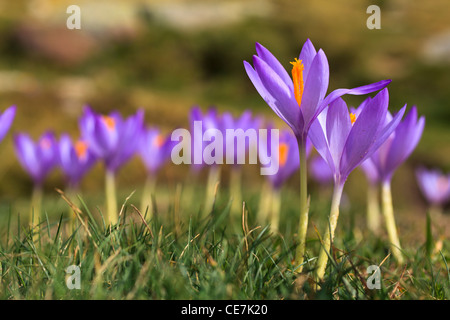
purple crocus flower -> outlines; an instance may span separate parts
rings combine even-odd
[[[400,250],[400,243],[395,222],[394,215],[391,192],[391,180],[395,171],[411,154],[417,145],[421,137],[425,123],[425,118],[421,116],[418,120],[417,110],[414,105],[410,111],[400,123],[389,137],[371,157],[364,162],[363,168],[372,180],[381,184],[381,195],[383,207],[383,214],[385,217],[386,225],[390,239],[393,246],[392,250],[394,255],[399,262],[403,261]],[[392,116],[388,111],[385,121],[386,123],[392,120]]]
[[[97,159],[93,154],[87,142],[81,139],[74,142],[72,140],[68,134],[63,134],[60,139],[58,151],[59,149],[60,164],[68,184],[72,188],[77,188],[81,180],[88,170],[89,171],[95,163]]]
[[[450,199],[450,174],[445,175],[440,171],[436,169],[431,169],[429,170],[421,167],[416,170],[416,176],[419,187],[429,204],[434,207],[440,207],[447,203]]]
[[[141,202],[141,212],[148,212],[150,215],[153,214],[153,205],[151,195],[153,194],[156,184],[157,172],[167,161],[170,157],[173,144],[169,136],[165,138],[157,127],[147,127],[141,137],[138,150],[140,157],[143,162],[147,172],[146,181],[143,190]]]
[[[0,142],[4,138],[10,128],[15,117],[16,111],[16,106],[11,106],[3,112],[0,116]]]
[[[337,99],[330,104],[312,125],[309,136],[317,151],[328,164],[333,173],[335,184],[344,186],[343,185],[351,172],[374,153],[389,137],[399,123],[405,111],[404,106],[390,122],[386,123],[386,118],[389,98],[387,89],[383,89],[373,98],[369,98],[366,103],[360,106],[357,114],[350,113],[346,104],[341,98]]]
[[[389,84],[391,80],[384,80],[377,83],[351,89],[337,89],[325,97],[329,82],[329,67],[327,59],[322,49],[317,52],[309,38],[303,46],[298,59],[293,62],[292,79],[278,60],[274,57],[272,53],[260,44],[256,42],[256,49],[257,55],[253,56],[254,69],[249,63],[244,61],[246,71],[250,79],[261,96],[277,115],[290,126],[297,138],[301,141],[306,140],[310,126],[325,107],[334,100],[346,94],[359,95],[367,94],[381,89]]]
[[[397,168],[409,157],[417,145],[422,135],[425,123],[425,119],[423,116],[418,119],[417,110],[415,106],[413,106],[410,111],[400,123],[392,134],[366,162],[368,162],[364,167],[369,171],[370,179],[384,183],[390,183],[392,176]],[[386,119],[386,123],[392,120],[392,115],[388,112]],[[372,171],[375,167],[376,173]]]
[[[161,133],[159,129],[154,127],[149,127],[142,133],[140,144],[139,142],[138,152],[149,174],[155,174],[167,161],[170,157],[172,147],[173,143],[169,137],[164,137]]]
[[[95,113],[90,107],[85,107],[84,113],[79,122],[80,129],[83,141],[87,143],[95,156],[104,161],[107,171],[115,172],[126,162],[132,157],[137,150],[140,139],[144,126],[144,115],[143,110],[138,110],[137,113],[125,119],[117,112],[113,112],[108,115],[103,115]]]
[[[59,164],[58,145],[53,132],[47,132],[35,143],[28,134],[22,133],[16,134],[14,137],[14,145],[18,159],[24,169],[29,173],[37,187],[41,187],[49,172]]]
[[[120,167],[130,159],[136,153],[144,127],[144,114],[142,110],[138,110],[135,114],[125,119],[117,112],[113,112],[108,115],[103,115],[95,113],[91,108],[86,107],[83,115],[80,119],[79,123],[82,139],[87,143],[93,154],[104,162],[106,168],[105,183],[105,189],[107,205],[107,214],[108,222],[113,224],[118,221],[118,215],[115,186],[115,176]]]
[[[318,152],[328,164],[334,176],[334,189],[329,220],[323,240],[323,245],[321,249],[317,263],[316,276],[317,281],[321,280],[325,272],[329,251],[333,240],[339,214],[339,207],[344,185],[350,173],[377,150],[388,138],[398,125],[405,110],[404,106],[390,122],[386,123],[386,118],[389,100],[387,89],[383,89],[373,98],[367,99],[359,108],[357,115],[350,113],[346,104],[341,98],[335,100],[329,105],[311,126],[309,137]]]

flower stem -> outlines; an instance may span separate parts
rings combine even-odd
[[[369,183],[367,193],[367,226],[370,231],[375,234],[378,234],[379,230],[380,222],[380,212],[378,200],[378,185],[376,184]]]
[[[338,180],[335,184],[333,193],[331,206],[330,213],[328,221],[328,225],[324,236],[322,240],[322,246],[320,250],[319,255],[317,262],[315,274],[315,279],[317,283],[323,279],[325,272],[328,259],[328,254],[330,253],[331,245],[332,241],[333,241],[339,215],[339,208],[343,190],[344,184]]]
[[[382,199],[383,213],[389,238],[391,245],[391,251],[394,257],[400,265],[404,263],[403,256],[401,250],[400,242],[397,234],[397,230],[395,221],[394,216],[392,200],[390,181],[382,183]]]
[[[260,224],[266,224],[270,213],[270,209],[272,205],[272,200],[273,192],[274,192],[269,181],[268,182],[267,178],[262,187],[262,189],[260,195],[258,210],[257,215],[257,219]]]
[[[112,171],[106,171],[105,180],[106,205],[107,207],[107,224],[116,224],[118,221],[117,200],[116,198],[115,177],[115,173]]]
[[[273,232],[278,232],[279,226],[280,215],[281,203],[281,193],[279,189],[273,191],[272,197],[271,208],[271,214],[270,212],[271,221],[270,225]]]
[[[147,211],[148,217],[152,218],[154,211],[153,205],[152,196],[155,190],[156,182],[156,178],[154,174],[149,173],[147,176],[144,186],[141,199],[141,213],[144,215]]]
[[[300,216],[299,221],[298,240],[298,244],[296,249],[295,262],[296,267],[302,264],[304,260],[305,249],[306,245],[306,238],[308,223],[309,208],[309,204],[307,190],[307,170],[306,147],[306,139],[302,139],[304,140],[299,143],[300,167]],[[302,271],[303,267],[301,266],[296,269],[299,274]]]
[[[42,197],[43,192],[42,190],[42,186],[39,184],[35,184],[33,188],[31,199],[30,208],[30,217],[29,222],[32,230],[37,224],[38,224],[41,211]]]
[[[232,167],[230,173],[230,195],[232,198],[232,213],[238,215],[239,217],[242,213],[242,195],[241,180],[242,172],[240,168],[236,168]]]
[[[219,184],[220,178],[221,170],[220,166],[210,166],[209,170],[207,183],[206,190],[206,197],[203,210],[204,216],[208,214],[212,211],[215,202],[216,194],[216,186],[218,182]]]

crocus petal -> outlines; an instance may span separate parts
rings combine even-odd
[[[318,114],[316,111],[320,103],[323,99],[328,88],[329,80],[329,68],[327,59],[323,51],[320,49],[314,58],[311,64],[310,71],[306,79],[301,104],[301,112],[303,116],[303,119],[306,125],[305,130],[308,130],[308,124],[310,124]]]
[[[16,134],[14,137],[14,143],[18,159],[24,169],[31,175],[34,180],[39,178],[39,160],[37,159],[34,144],[30,137],[25,134]]]
[[[308,136],[311,142],[314,146],[317,151],[321,156],[328,164],[332,172],[334,173],[338,170],[334,164],[334,161],[331,155],[329,146],[328,141],[326,135],[326,120],[328,111],[327,107],[316,119],[312,124],[310,128]]]
[[[425,120],[422,116],[417,123],[417,109],[413,107],[404,120],[397,127],[395,131],[395,135],[389,149],[386,159],[385,170],[387,174],[392,174],[397,167],[406,160],[418,144],[424,128]]]
[[[328,108],[326,124],[326,129],[327,139],[329,147],[332,159],[333,157],[335,168],[339,167],[339,164],[346,141],[352,126],[346,103],[340,98],[331,103]]]
[[[3,112],[3,113],[0,117],[0,141],[3,139],[10,128],[14,119],[16,112],[16,106],[11,106]]]
[[[400,122],[405,112],[406,106],[406,104],[404,107],[400,109],[392,120],[391,122],[390,122],[381,129],[378,135],[376,140],[369,150],[368,153],[368,157],[369,157],[384,143],[394,131]]]
[[[259,76],[260,79],[265,88],[274,99],[275,106],[291,128],[295,129],[300,132],[303,131],[298,129],[298,124],[300,109],[297,102],[293,96],[293,93],[280,77],[273,71],[268,64],[258,57],[254,55],[254,64],[255,70]]]
[[[368,157],[368,152],[377,139],[377,133],[379,132],[380,126],[384,121],[388,106],[388,94],[387,89],[383,89],[369,102],[356,120],[348,136],[340,163],[340,169],[341,175],[344,181],[349,176],[350,172]]]
[[[337,89],[333,91],[328,95],[325,98],[315,112],[319,113],[328,105],[333,101],[338,98],[344,95],[363,95],[377,91],[382,89],[386,87],[392,80],[384,80],[371,84],[350,89]]]
[[[310,39],[307,39],[302,48],[299,56],[299,60],[301,60],[304,67],[303,74],[303,79],[307,79],[312,62],[315,57],[317,53]]]
[[[282,65],[270,51],[260,44],[256,42],[256,51],[259,58],[260,58],[264,61],[272,68],[274,72],[278,74],[278,75],[290,89],[291,90],[293,90],[293,82],[285,68]]]

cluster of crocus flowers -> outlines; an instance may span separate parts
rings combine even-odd
[[[329,67],[327,59],[322,49],[317,52],[309,38],[302,47],[299,57],[292,62],[292,79],[287,71],[271,52],[257,42],[256,49],[257,55],[253,55],[253,68],[248,62],[244,61],[244,65],[246,72],[259,94],[272,109],[292,130],[297,139],[300,158],[300,213],[297,249],[295,263],[301,272],[304,259],[309,210],[307,186],[306,141],[312,124],[325,108],[336,99],[346,94],[358,95],[367,94],[383,88],[391,81],[387,80],[353,89],[336,89],[326,96],[329,82]]]
[[[414,105],[409,112],[396,128],[386,141],[367,159],[363,167],[366,173],[372,181],[371,183],[381,184],[381,190],[382,208],[387,230],[391,244],[391,251],[396,259],[401,263],[403,262],[400,243],[398,236],[394,217],[391,190],[391,181],[394,174],[397,169],[410,155],[416,147],[422,135],[425,123],[425,117],[418,118],[417,109]],[[392,115],[388,112],[386,116],[385,123],[392,121]]]
[[[170,157],[173,144],[169,136],[164,136],[159,128],[153,127],[147,127],[142,134],[137,151],[145,167],[147,175],[146,180],[142,194],[141,207],[141,212],[143,213],[147,212],[151,217],[154,211],[152,197],[155,191],[157,177],[157,173],[168,160]]]
[[[115,177],[119,169],[134,155],[138,148],[141,135],[144,129],[144,114],[142,110],[138,110],[134,115],[124,118],[117,112],[112,112],[107,115],[99,114],[93,111],[90,107],[86,107],[79,123],[82,139],[87,143],[94,156],[103,162],[106,170],[105,179],[105,189],[107,209],[107,223],[114,224],[118,222],[118,212],[116,194]]]
[[[441,213],[443,206],[450,201],[450,174],[445,174],[438,169],[427,169],[423,167],[419,167],[416,171],[416,176],[417,182],[422,193],[428,203],[430,207],[430,212],[437,213]]]
[[[198,172],[202,168],[208,165],[208,176],[206,186],[206,194],[203,206],[203,214],[209,214],[213,208],[216,196],[217,187],[221,179],[221,164],[231,164],[230,177],[230,193],[232,200],[232,205],[231,209],[233,213],[237,213],[242,212],[242,197],[241,182],[242,164],[244,164],[249,151],[256,148],[256,140],[249,138],[248,143],[243,140],[245,144],[241,145],[234,134],[237,133],[246,136],[250,129],[258,130],[262,124],[262,119],[254,116],[248,109],[237,117],[228,112],[219,114],[215,108],[211,107],[204,114],[198,106],[191,108],[189,120],[193,137],[191,141],[192,146],[191,159],[191,166],[194,172]],[[222,145],[216,148],[215,133],[218,133],[222,138]],[[234,133],[229,135],[229,130]]]

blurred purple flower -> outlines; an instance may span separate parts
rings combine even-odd
[[[310,126],[326,106],[336,99],[346,94],[358,95],[367,94],[381,89],[389,84],[391,80],[386,80],[376,83],[351,89],[337,89],[325,97],[329,82],[329,67],[327,59],[322,49],[317,52],[309,38],[303,46],[298,59],[293,62],[292,79],[282,65],[271,52],[257,42],[256,49],[257,55],[253,56],[254,69],[248,62],[244,61],[244,66],[249,77],[258,92],[275,113],[291,127],[299,142],[306,140]]]
[[[316,156],[311,160],[309,168],[312,178],[319,183],[325,185],[329,184],[333,182],[334,176],[333,178],[333,173],[330,169],[327,162],[320,156]]]
[[[46,177],[53,168],[59,164],[58,145],[54,135],[52,132],[47,132],[41,136],[37,143],[33,142],[31,138],[27,134],[23,133],[16,134],[14,137],[14,144],[17,157],[22,166],[31,176],[36,186],[41,186]]]
[[[396,169],[406,160],[416,147],[422,135],[425,123],[425,119],[423,116],[418,119],[417,110],[415,106],[413,106],[409,113],[405,117],[390,136],[370,158],[364,162],[363,169],[371,180],[378,181],[382,183],[386,183],[390,181]],[[385,122],[387,123],[392,120],[392,116],[388,111]]]
[[[173,142],[171,141],[170,136],[166,137],[163,136],[158,128],[150,127],[143,132],[139,145],[138,152],[145,166],[148,173],[154,173],[158,171],[165,163],[169,159],[171,154],[171,150],[173,146]]]
[[[93,154],[104,161],[107,171],[111,172],[115,172],[134,155],[138,147],[141,135],[144,129],[144,114],[142,110],[138,110],[135,114],[125,119],[117,112],[113,112],[108,115],[103,115],[95,113],[90,107],[85,107],[84,113],[80,119],[79,124],[82,138],[88,145]]]
[[[74,144],[68,134],[63,134],[60,139],[58,151],[59,149],[60,164],[69,186],[74,188],[78,186],[81,180],[88,170],[90,170],[95,163],[97,159],[91,151],[88,144],[83,140],[77,140]]]
[[[343,185],[351,172],[374,153],[389,137],[399,123],[405,111],[404,106],[391,121],[386,124],[386,119],[388,104],[388,89],[384,89],[374,97],[366,100],[366,102],[359,107],[357,115],[349,113],[347,105],[341,98],[337,99],[326,108],[313,124],[309,136],[313,144],[319,153],[328,164],[333,174],[335,183]]]
[[[16,111],[16,106],[11,106],[3,112],[0,116],[0,142],[4,138],[10,128],[15,117]]]
[[[446,175],[436,169],[428,170],[424,168],[418,168],[416,171],[416,176],[419,187],[425,197],[430,204],[436,206],[442,206],[450,200],[450,174]]]

